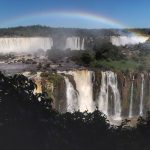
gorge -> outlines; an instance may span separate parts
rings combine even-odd
[[[130,119],[132,118],[136,118],[140,116],[144,117],[150,108],[150,103],[149,99],[150,95],[149,93],[150,85],[150,78],[149,73],[126,73],[109,71],[93,70],[72,70],[68,71],[59,71],[53,75],[54,76],[58,76],[54,79],[51,78],[51,73],[41,73],[40,84],[38,81],[38,86],[40,86],[42,91],[40,92],[45,92],[49,93],[49,95],[53,100],[53,107],[60,112],[64,113],[65,112],[72,112],[79,111],[83,112],[85,111],[92,112],[97,109],[104,113],[107,116],[115,120],[121,120],[126,118]]]
[[[42,30],[38,35],[35,31],[32,36],[27,36],[29,33],[25,30],[24,32],[20,31],[19,35],[14,36],[0,36],[0,52],[3,53],[15,52],[24,53],[24,52],[31,53],[39,50],[43,50],[46,52],[53,52],[51,53],[45,53],[47,57],[26,57],[7,58],[2,61],[0,65],[0,70],[7,74],[21,73],[27,71],[32,72],[24,75],[26,76],[34,81],[37,85],[37,89],[34,90],[34,93],[41,93],[45,92],[48,93],[48,97],[53,100],[53,108],[62,113],[79,111],[82,112],[88,111],[89,113],[94,111],[97,109],[102,112],[107,116],[112,118],[114,120],[121,120],[127,118],[136,118],[140,116],[145,116],[148,110],[150,110],[150,92],[149,94],[150,86],[149,66],[150,62],[149,62],[146,54],[142,59],[141,54],[143,49],[138,47],[142,44],[148,42],[149,36],[145,36],[133,34],[126,32],[119,34],[121,30],[94,30],[60,29],[57,31],[54,29],[45,30],[44,33]],[[126,45],[136,45],[131,48]],[[58,52],[61,56],[56,56]],[[65,53],[61,55],[62,50]]]

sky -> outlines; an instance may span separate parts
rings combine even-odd
[[[55,27],[66,27],[87,28],[123,28],[127,27],[132,28],[146,28],[150,27],[150,0],[0,0],[0,28],[5,27],[25,26],[38,24],[43,25]]]

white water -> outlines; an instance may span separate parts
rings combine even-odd
[[[77,93],[73,86],[67,77],[63,77],[65,78],[66,87],[66,91],[67,105],[67,112],[71,112],[78,111],[79,107],[78,109],[78,104]]]
[[[144,74],[141,74],[142,81],[141,84],[141,89],[140,102],[140,111],[139,115],[142,116],[143,116],[143,107],[144,93]]]
[[[90,71],[84,70],[80,70],[82,71],[78,71],[72,72],[72,74],[74,78],[76,84],[76,88],[77,88],[79,94],[78,95],[78,99],[79,109],[82,113],[83,112],[87,110],[90,112],[93,112],[95,110],[93,98],[93,89],[92,76],[92,72]]]
[[[68,37],[66,40],[66,49],[77,50],[84,50],[85,49],[84,46],[85,41],[84,38],[82,39],[79,37]]]
[[[65,81],[66,85],[66,89],[67,105],[67,111],[72,112],[79,110],[82,112],[86,111],[92,112],[96,109],[94,100],[93,99],[93,84],[92,77],[95,77],[92,75],[94,75],[92,71],[84,70],[75,70],[77,71],[62,72],[73,76],[76,86],[76,90],[70,82],[68,78],[64,76]],[[108,107],[109,99],[108,97],[110,93],[109,92],[109,88],[111,88],[112,93],[113,93],[114,107],[114,116],[112,116],[114,120],[120,120],[121,118],[121,107],[120,94],[118,89],[117,76],[116,74],[110,71],[105,71],[107,72],[102,72],[101,87],[98,99],[98,107],[100,111],[109,116],[108,111]]]
[[[40,49],[44,50],[51,49],[53,45],[53,40],[52,38],[38,37],[19,37],[15,38],[0,38],[0,51],[1,53],[18,52],[30,52],[35,51]]]
[[[81,50],[84,50],[85,48],[85,39],[83,38],[81,45]]]
[[[133,116],[133,99],[134,85],[134,75],[133,77],[131,87],[130,101],[129,114],[129,118],[132,118]]]
[[[108,112],[108,105],[109,101],[107,100],[109,100],[108,95],[109,97],[109,87],[110,87],[113,93],[114,101],[114,114],[113,118],[116,120],[122,119],[121,118],[121,109],[120,94],[118,89],[117,76],[116,74],[110,71],[106,71],[108,72],[102,72],[101,86],[100,93],[98,99],[98,106],[99,110],[103,112],[104,114],[109,115]]]
[[[107,80],[107,76],[105,72],[102,72],[101,86],[100,93],[98,99],[98,106],[99,110],[103,112],[104,114],[108,115],[108,87]]]
[[[122,118],[122,114],[121,99],[119,91],[118,86],[117,74],[111,71],[102,71],[101,74],[101,82],[99,96],[98,95],[97,100],[96,104],[93,98],[93,87],[94,89],[93,84],[96,84],[95,81],[94,72],[86,70],[73,70],[75,71],[71,71],[59,72],[72,76],[74,80],[75,86],[72,83],[67,76],[64,76],[65,81],[66,85],[66,93],[67,111],[70,112],[78,111],[85,112],[83,111],[93,112],[98,106],[98,109],[108,116],[108,118],[116,121],[120,121]],[[144,85],[145,83],[144,74],[141,74],[141,90],[140,94],[139,115],[143,117],[143,113],[144,107],[143,109],[144,101]],[[133,75],[131,82],[130,95],[129,114],[129,118],[133,118],[134,116],[133,111],[133,107],[134,101],[133,103],[134,97],[134,77]],[[113,104],[114,104],[112,108],[109,108],[110,99],[111,99]],[[108,113],[110,109],[114,113],[112,114]],[[95,82],[93,82],[94,79]]]
[[[112,36],[111,39],[112,44],[118,46],[133,45],[135,45],[141,43],[145,43],[149,38],[150,37],[139,36],[134,35],[130,36]]]
[[[87,111],[89,112],[93,112],[95,109],[95,105],[93,99],[93,84],[92,79],[93,73],[92,71],[84,70],[78,70],[76,71],[62,72],[66,74],[72,75],[76,84],[76,89],[71,89],[74,87],[72,86],[68,83],[65,85],[67,85],[67,89],[68,93],[67,100],[69,103],[73,103],[77,100],[78,108],[81,112]],[[77,99],[75,99],[74,100],[74,95],[76,95],[76,93],[74,94],[72,93],[76,92],[76,91],[77,89],[78,94],[77,95]],[[69,92],[70,90],[72,94],[69,94]],[[73,106],[73,109],[70,110],[73,110],[74,108],[76,106]],[[72,100],[73,102],[71,102]]]

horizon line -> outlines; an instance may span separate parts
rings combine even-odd
[[[71,29],[81,29],[92,30],[96,29],[94,30],[123,30],[138,29],[150,29],[150,27],[134,27],[126,28],[121,27],[119,28],[120,27],[116,28],[111,27],[113,28],[108,27],[104,28],[96,28],[82,27],[75,27],[71,26],[73,27],[58,26],[53,26],[38,24],[34,24],[32,25],[20,25],[12,26],[4,27],[0,27],[0,29],[6,29],[15,28],[24,27],[24,28],[37,26],[51,28],[55,28],[60,29],[58,28]]]

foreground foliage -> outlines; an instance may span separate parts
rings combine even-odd
[[[139,117],[139,123],[136,128],[122,128],[126,123],[126,121],[116,128],[116,127],[110,125],[103,114],[97,110],[93,113],[83,112],[85,113],[76,112],[72,114],[71,113],[61,114],[52,109],[51,104],[51,100],[47,98],[47,94],[42,94],[34,95],[33,91],[36,86],[32,81],[21,75],[16,75],[13,77],[7,77],[0,73],[0,149],[3,150],[81,150],[101,150],[131,150],[150,150],[150,145],[149,141],[150,137],[150,114],[147,118],[147,121]]]

